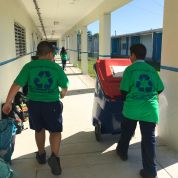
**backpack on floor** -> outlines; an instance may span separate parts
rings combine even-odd
[[[8,164],[1,158],[0,159],[0,178],[12,178],[13,176],[13,172]]]
[[[5,161],[9,163],[11,163],[11,157],[14,150],[15,141],[16,127],[14,123],[14,120],[11,118],[7,118],[5,119],[1,119],[0,122],[0,158],[1,158]]]
[[[2,113],[2,119],[4,119],[11,118],[13,121],[16,128],[16,134],[20,134],[24,129],[24,125],[22,120],[21,117],[22,117],[19,112],[18,112],[14,103],[12,103],[12,108],[11,112],[7,115],[2,112],[1,115]],[[3,102],[2,106],[2,108],[4,104]]]

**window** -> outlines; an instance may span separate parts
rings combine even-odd
[[[26,35],[25,28],[24,28],[20,25],[18,23],[14,23],[15,38],[16,54],[17,57],[22,56],[26,54]]]

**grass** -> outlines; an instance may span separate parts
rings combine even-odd
[[[96,78],[96,74],[94,68],[93,70],[93,66],[96,62],[96,58],[88,58],[88,73],[90,77],[95,78]],[[81,61],[78,61],[78,66],[81,70]]]

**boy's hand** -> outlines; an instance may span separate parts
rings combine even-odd
[[[65,94],[62,90],[60,93],[61,100],[63,97],[64,99]]]
[[[7,115],[8,115],[12,109],[12,103],[6,103],[3,105],[2,112]]]
[[[12,109],[12,103],[13,99],[18,91],[19,91],[20,87],[19,85],[14,83],[11,87],[9,91],[8,96],[7,96],[5,104],[3,105],[2,112],[5,114],[9,114]]]
[[[60,95],[61,99],[65,97],[63,96],[65,96],[67,92],[67,88],[66,88],[62,89],[62,91],[60,93]]]

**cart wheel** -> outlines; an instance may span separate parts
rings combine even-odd
[[[95,126],[95,135],[96,139],[98,142],[101,141],[101,126],[97,123]]]

